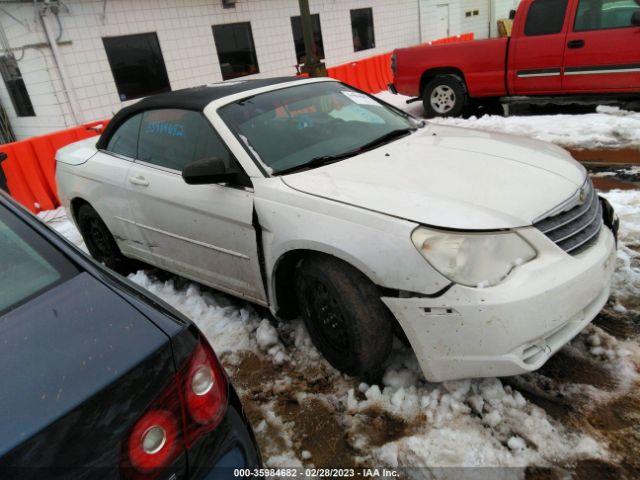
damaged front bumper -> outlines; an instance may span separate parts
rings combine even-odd
[[[381,298],[398,320],[414,349],[426,378],[430,381],[440,381],[474,377],[506,376],[524,373],[538,369],[558,350],[589,324],[607,302],[615,261],[616,242],[611,228],[602,228],[596,243],[577,256],[568,255],[533,227],[518,231],[539,251],[536,259],[518,268],[505,282],[489,288],[479,289],[455,284],[438,298],[408,298],[386,297]],[[612,228],[615,220],[612,215],[610,222]]]

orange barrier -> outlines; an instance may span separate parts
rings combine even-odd
[[[327,68],[328,76],[336,79],[353,86],[361,90],[371,93],[376,93],[387,89],[387,85],[393,81],[393,74],[390,67],[392,53],[385,53],[345,64]],[[429,42],[429,44],[435,45],[470,41],[474,39],[474,34],[472,32],[436,40]]]
[[[455,43],[466,41],[470,41],[474,40],[474,32],[466,33],[460,35],[434,40],[428,43],[432,45]]]
[[[327,70],[328,76],[336,79],[360,89],[372,93],[376,93],[386,89],[388,84],[392,81],[393,75],[390,66],[391,53],[385,53],[349,63],[328,68]]]
[[[55,178],[55,152],[64,146],[77,141],[97,135],[109,121],[92,122],[65,130],[49,134],[7,144],[0,146],[0,152],[6,153],[7,157],[0,165],[5,174],[8,190],[12,197],[34,213],[55,208],[60,205]]]

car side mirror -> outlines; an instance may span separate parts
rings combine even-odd
[[[237,171],[227,169],[224,161],[217,157],[211,157],[197,160],[186,165],[182,171],[182,177],[187,184],[194,185],[199,185],[229,182],[237,173]]]
[[[636,9],[633,13],[631,17],[631,24],[634,26],[640,26],[640,9]]]

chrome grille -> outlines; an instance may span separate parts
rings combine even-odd
[[[603,224],[602,215],[602,209],[597,192],[589,179],[581,191],[584,201],[577,200],[578,204],[557,214],[549,216],[535,223],[534,226],[544,233],[551,240],[568,253],[575,255],[585,250],[594,243]]]

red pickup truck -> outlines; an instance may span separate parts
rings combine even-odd
[[[625,102],[640,100],[640,0],[522,0],[515,14],[511,37],[438,45],[425,44],[396,50],[391,58],[395,81],[389,86],[392,92],[422,99],[427,117],[460,115],[466,105],[477,104],[491,100],[509,101],[596,102],[605,100]]]

